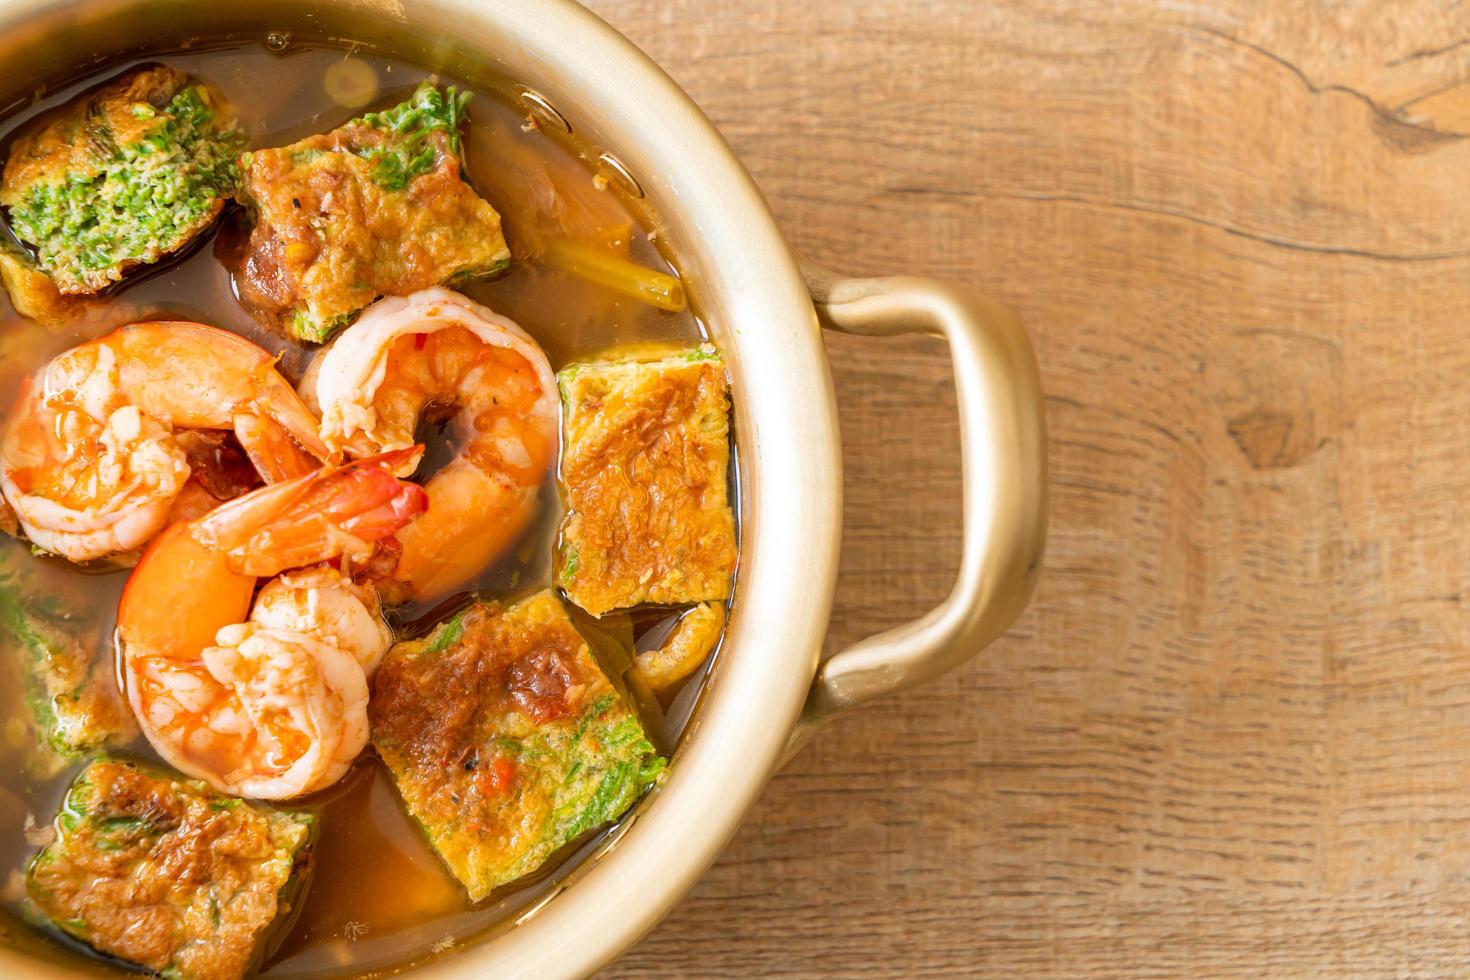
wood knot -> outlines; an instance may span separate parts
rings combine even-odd
[[[1226,429],[1254,468],[1259,469],[1281,468],[1294,465],[1309,456],[1315,447],[1292,438],[1295,427],[1293,416],[1265,409],[1259,409],[1230,420]]]
[[[1259,470],[1283,469],[1299,465],[1314,455],[1338,430],[1339,354],[1333,341],[1287,330],[1256,329],[1238,332],[1210,364],[1211,395],[1228,434],[1252,468]]]

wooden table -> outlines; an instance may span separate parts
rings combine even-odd
[[[1016,307],[1034,333],[1047,388],[1054,498],[1046,572],[1032,608],[1008,637],[950,678],[847,717],[777,777],[721,860],[674,915],[610,973],[616,976],[920,975],[1463,975],[1470,970],[1470,533],[1470,12],[1463,4],[1134,0],[804,0],[597,0],[593,6],[663,63],[719,124],[758,179],[796,246],[823,264],[858,274],[918,271],[977,283]],[[945,353],[936,343],[830,338],[847,439],[847,534],[832,646],[913,616],[942,595],[957,564],[956,427]]]

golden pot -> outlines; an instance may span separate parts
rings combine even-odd
[[[617,32],[571,0],[277,0],[261,4],[196,0],[10,0],[0,7],[0,105],[23,105],[40,83],[64,78],[89,63],[227,33],[244,40],[278,30],[377,41],[398,55],[463,76],[487,67],[524,84],[568,121],[580,141],[607,150],[649,200],[731,369],[740,457],[742,552],[739,584],[725,647],[667,781],[547,898],[477,943],[423,965],[422,977],[550,977],[586,975],[616,956],[652,927],[712,863],[771,774],[826,721],[847,708],[934,677],[977,653],[1014,621],[1031,595],[1039,570],[1046,526],[1046,453],[1040,383],[1030,342],[1008,311],[967,288],[919,278],[848,280],[803,264],[794,256],[752,180],[712,124],[668,76]],[[874,336],[918,332],[943,336],[951,348],[961,421],[964,491],[962,564],[951,595],[926,615],[819,662],[833,597],[840,545],[842,474],[835,400],[820,328]],[[79,958],[60,963],[14,930],[0,933],[0,976],[22,978],[76,975],[88,969]]]

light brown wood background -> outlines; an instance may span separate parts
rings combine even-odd
[[[1054,507],[1045,575],[1032,608],[1009,636],[952,677],[845,718],[775,779],[728,851],[681,908],[609,975],[1452,976],[1470,971],[1470,139],[1470,10],[1449,1],[1041,0],[598,0],[592,5],[666,66],[722,128],[760,182],[795,245],[823,264],[860,274],[915,271],[979,283],[1018,309],[1034,334],[1048,396]],[[943,350],[932,342],[831,340],[847,444],[847,536],[831,644],[839,645],[916,614],[944,593],[958,558],[954,403]]]

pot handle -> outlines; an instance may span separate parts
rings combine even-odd
[[[1030,598],[1039,574],[1047,521],[1047,452],[1040,376],[1030,340],[1010,311],[969,287],[918,277],[847,279],[803,262],[803,272],[821,324],[827,329],[872,337],[924,332],[948,340],[958,401],[963,478],[962,559],[957,579],[948,597],[923,617],[861,641],[829,658],[820,668],[787,750],[788,759],[825,723],[847,708],[925,682],[971,658],[1012,625]]]

